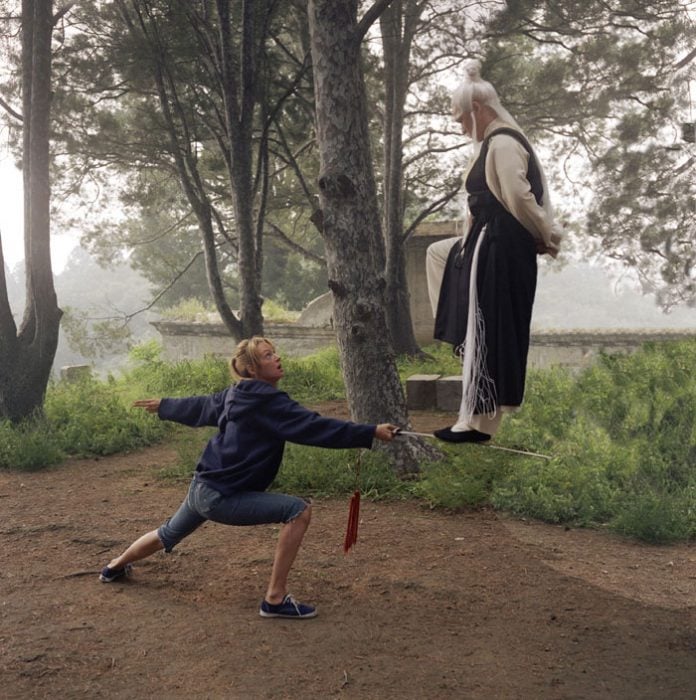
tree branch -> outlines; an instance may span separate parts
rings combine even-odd
[[[11,116],[18,120],[23,122],[23,116],[18,112],[13,109],[4,99],[0,98],[0,106]]]
[[[356,28],[355,40],[359,44],[362,40],[371,26],[379,17],[382,13],[394,0],[376,0],[372,6],[366,11]]]
[[[674,65],[674,70],[678,70],[682,68],[692,61],[696,56],[696,48],[694,48],[683,58]]]
[[[420,212],[414,220],[403,233],[402,240],[404,244],[414,232],[418,225],[429,215],[441,209],[458,194],[461,188],[461,183],[459,186],[445,194],[440,199],[433,202],[425,209]]]
[[[133,318],[141,313],[150,310],[174,285],[192,266],[197,259],[203,254],[203,251],[198,251],[178,274],[159,292],[155,295],[145,307],[130,313],[123,316],[124,322],[127,323]],[[100,319],[103,320],[110,320],[108,319]]]
[[[53,22],[54,26],[70,11],[75,4],[74,2],[70,2],[58,10],[58,11],[53,17]]]
[[[290,239],[284,231],[274,224],[272,222],[266,221],[266,223],[272,230],[275,235],[286,245],[292,250],[304,256],[313,261],[322,265],[326,265],[326,260],[322,257],[306,249]]]

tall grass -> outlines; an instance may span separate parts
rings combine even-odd
[[[381,451],[366,452],[362,459],[360,484],[364,494],[374,497],[416,497],[433,506],[455,510],[485,505],[550,522],[589,527],[603,526],[638,539],[655,543],[690,540],[696,538],[696,380],[691,369],[696,365],[696,343],[686,342],[647,346],[630,356],[603,356],[596,365],[577,376],[558,369],[529,372],[525,404],[520,412],[505,418],[496,443],[550,455],[550,461],[502,452],[483,446],[442,446],[443,459],[423,466],[420,480],[403,484],[394,477]],[[49,386],[43,416],[18,426],[0,421],[0,468],[23,470],[54,465],[70,455],[102,455],[131,450],[166,438],[178,445],[179,459],[165,475],[171,478],[189,478],[210,431],[176,427],[130,407],[134,398],[207,394],[229,385],[227,362],[219,359],[172,363],[162,360],[160,346],[150,342],[133,351],[130,370],[120,378],[101,381],[90,378],[75,383],[57,382]],[[345,495],[354,488],[357,450],[327,450],[289,445],[275,487],[308,495]],[[336,350],[327,350],[307,358],[285,360],[286,377],[281,387],[302,403],[316,403],[345,396]],[[402,380],[415,373],[452,375],[458,371],[456,359],[444,347],[428,348],[429,357],[422,361],[399,359]]]
[[[591,527],[606,527],[644,541],[658,544],[696,538],[696,379],[692,369],[696,364],[696,343],[690,342],[647,345],[632,355],[607,355],[578,376],[560,369],[529,372],[525,404],[520,412],[505,418],[496,443],[549,455],[550,460],[501,453],[485,446],[443,447],[445,458],[437,463],[424,465],[422,478],[413,490],[435,507],[454,509],[490,504],[499,509],[549,522]]]
[[[287,392],[296,400],[302,403],[312,403],[345,398],[345,388],[339,366],[338,351],[334,348],[327,348],[308,357],[300,359],[290,358],[283,359],[283,364],[285,375],[282,381],[282,389]]]

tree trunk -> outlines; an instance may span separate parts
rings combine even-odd
[[[162,37],[160,24],[166,22],[150,3],[140,0],[133,3],[135,22],[127,2],[119,4],[125,22],[131,30],[140,34],[151,47],[155,85],[171,145],[171,151],[180,182],[199,224],[210,292],[223,321],[235,340],[263,333],[261,285],[263,256],[259,232],[265,215],[265,196],[258,197],[253,152],[255,117],[262,93],[257,80],[268,32],[269,18],[275,4],[269,0],[233,4],[228,0],[219,0],[205,8],[180,0],[176,4],[201,46],[201,60],[210,61],[211,91],[223,103],[215,105],[216,120],[205,125],[213,132],[206,137],[216,143],[226,164],[237,238],[237,259],[240,285],[240,318],[236,317],[226,299],[217,255],[214,219],[220,232],[226,236],[221,218],[214,218],[214,195],[199,169],[198,139],[201,130],[192,115],[197,107],[186,102],[190,97],[177,72],[176,58]],[[241,15],[233,13],[241,8]]]
[[[238,259],[240,279],[240,316],[245,337],[263,334],[262,298],[260,293],[262,261],[261,241],[256,235],[256,224],[254,214],[254,203],[252,141],[254,122],[253,118],[258,96],[255,84],[260,58],[263,54],[262,45],[266,37],[265,26],[271,9],[266,1],[244,2],[242,6],[241,39],[238,54],[234,55],[231,36],[233,20],[230,16],[229,0],[217,0],[217,10],[220,24],[221,84],[227,130],[229,155],[227,159],[239,247]],[[263,218],[263,211],[258,214]]]
[[[22,0],[22,53],[24,224],[26,279],[26,306],[22,323],[18,333],[10,310],[4,274],[4,260],[0,253],[0,265],[3,269],[0,292],[0,416],[16,422],[29,417],[41,410],[57,346],[61,311],[58,307],[53,282],[50,252],[50,217],[49,152],[51,85],[51,42],[53,26],[52,0]]]
[[[384,209],[383,218],[387,256],[386,277],[387,321],[394,349],[399,354],[418,355],[421,351],[414,335],[406,270],[404,230],[403,175],[403,141],[404,113],[409,81],[410,48],[423,3],[417,0],[395,0],[380,17],[384,64],[385,103],[383,126],[384,138],[383,156],[384,166]]]
[[[388,333],[385,310],[385,257],[369,142],[366,96],[361,66],[360,47],[361,34],[357,24],[357,0],[309,0],[308,9],[313,62],[320,168],[319,184],[329,281],[334,300],[334,320],[348,402],[353,419],[362,422],[392,422],[401,426],[408,425],[406,406]],[[396,440],[388,447],[394,470],[401,475],[418,473],[420,459],[433,459],[434,452],[418,440]]]

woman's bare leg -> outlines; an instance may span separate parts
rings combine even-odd
[[[287,581],[289,573],[311,520],[311,505],[308,504],[305,510],[291,521],[283,525],[278,540],[270,579],[265,599],[269,604],[280,604],[287,593]]]
[[[157,529],[143,535],[135,541],[119,556],[111,560],[107,566],[111,569],[120,569],[130,563],[143,559],[164,548],[164,546],[157,534]]]

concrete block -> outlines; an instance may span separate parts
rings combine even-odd
[[[460,374],[454,376],[440,377],[436,383],[436,409],[449,412],[458,412],[460,407],[462,395],[462,378]]]
[[[68,382],[77,382],[84,378],[91,376],[92,370],[91,365],[71,365],[61,367],[60,372],[61,379]]]
[[[407,406],[409,410],[431,410],[435,409],[437,401],[436,390],[436,383],[441,375],[418,374],[407,377],[406,384],[406,390]]]

